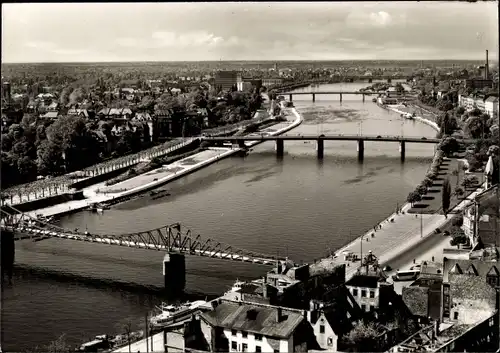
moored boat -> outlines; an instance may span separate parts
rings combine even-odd
[[[150,323],[152,327],[164,326],[172,323],[178,319],[182,319],[182,317],[190,314],[197,309],[208,302],[201,300],[192,302],[188,302],[184,304],[178,306],[162,303],[157,309],[160,313],[150,318]]]

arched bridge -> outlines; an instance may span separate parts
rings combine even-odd
[[[284,261],[288,259],[240,249],[211,239],[203,240],[200,235],[195,235],[189,230],[185,230],[177,223],[146,231],[126,234],[92,234],[88,232],[71,231],[30,216],[10,206],[1,210],[2,219],[1,230],[11,230],[14,234],[14,240],[30,239],[36,241],[52,238],[60,238],[78,241],[88,242],[141,249],[161,251],[171,254],[196,255],[204,257],[274,266],[277,261]]]

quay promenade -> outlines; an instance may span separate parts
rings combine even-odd
[[[86,199],[82,200],[74,200],[25,213],[33,218],[37,215],[52,216],[75,212],[86,208],[95,203],[107,202],[138,194],[148,190],[167,183],[171,181],[217,161],[235,154],[241,151],[241,148],[211,148],[207,151],[204,151],[171,164],[162,167],[144,174],[129,179],[111,186],[107,187],[104,182],[85,188],[83,192]],[[296,127],[302,123],[302,116],[295,109],[291,109],[294,119],[293,121],[282,122],[264,129],[262,131],[274,135],[278,135],[286,132]],[[246,144],[247,147],[252,147],[262,142],[260,141],[251,141]],[[153,174],[158,174],[156,177],[152,178]]]
[[[379,261],[382,266],[389,264],[392,259],[412,248],[418,247],[419,243],[423,241],[426,237],[434,236],[444,238],[449,242],[450,237],[445,237],[441,234],[436,234],[435,230],[441,227],[449,220],[443,215],[435,214],[431,215],[419,214],[408,214],[407,211],[411,207],[408,203],[401,208],[404,213],[394,213],[380,223],[381,228],[376,230],[372,229],[335,252],[335,256],[322,259],[311,266],[313,273],[318,273],[341,264],[346,264],[346,280],[350,279],[355,273],[360,265],[360,261],[354,262],[344,260],[344,252],[353,252],[359,256],[362,251],[363,257],[370,251],[379,258]],[[485,189],[484,185],[462,201],[451,212],[457,213],[464,209],[474,197]]]

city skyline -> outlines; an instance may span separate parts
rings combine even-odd
[[[222,8],[221,3],[150,3],[142,4],[126,3],[82,4],[3,4],[2,19],[2,63],[66,62],[192,61],[329,60],[483,60],[485,48],[490,50],[490,61],[497,61],[498,52],[498,24],[496,2],[469,3],[385,3],[224,3]]]

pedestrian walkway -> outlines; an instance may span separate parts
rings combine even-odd
[[[363,251],[363,257],[370,251],[379,258],[379,263],[383,265],[400,254],[413,247],[417,246],[425,237],[432,236],[443,236],[434,232],[437,228],[441,227],[449,220],[442,215],[418,215],[405,213],[411,205],[407,204],[403,207],[404,214],[393,214],[380,223],[381,228],[375,231],[372,229],[362,236],[337,251],[335,257],[330,257],[323,259],[311,266],[312,272],[317,273],[330,269],[337,265],[346,264],[346,279],[351,278],[359,267],[361,262],[356,262],[346,261],[344,257],[344,252],[352,252],[359,256]],[[455,207],[454,211],[461,211],[479,193],[485,190],[485,184],[483,186],[470,195],[463,201]]]

